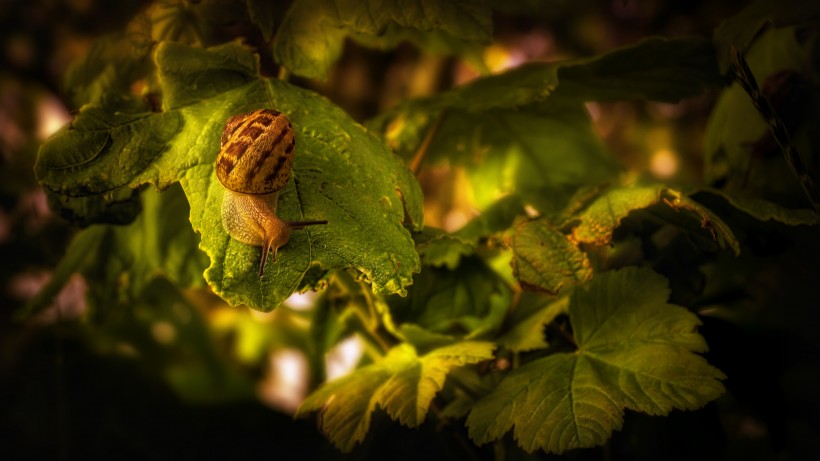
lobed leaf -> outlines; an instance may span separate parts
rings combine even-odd
[[[191,205],[191,225],[203,236],[200,245],[212,261],[204,276],[215,292],[232,304],[244,303],[258,310],[272,310],[296,290],[311,266],[318,265],[325,270],[350,268],[361,272],[377,292],[403,293],[420,265],[409,232],[401,225],[406,213],[416,226],[422,226],[421,191],[414,178],[380,141],[321,96],[277,80],[259,78],[256,57],[241,45],[231,44],[205,50],[165,42],[158,47],[156,59],[164,97],[162,113],[111,113],[101,106],[84,107],[73,123],[42,146],[35,170],[44,187],[65,195],[90,195],[148,183],[162,189],[179,180]],[[222,186],[216,178],[213,167],[225,121],[231,116],[263,107],[274,108],[288,115],[297,133],[297,151],[291,180],[280,195],[278,214],[287,220],[328,219],[328,226],[295,232],[290,242],[279,251],[276,264],[269,265],[262,281],[256,274],[261,250],[230,239],[221,225]]]
[[[493,344],[484,342],[462,342],[434,350],[422,356],[418,356],[414,348],[408,344],[397,345],[380,361],[362,368],[351,374],[326,384],[303,401],[296,414],[297,418],[313,411],[321,411],[321,429],[326,432],[332,443],[342,451],[349,451],[366,436],[369,429],[372,412],[378,407],[384,409],[391,418],[409,427],[417,427],[424,421],[433,397],[443,387],[446,377],[453,369],[492,358]]]
[[[557,353],[531,362],[511,372],[494,391],[477,402],[467,420],[470,437],[479,444],[498,439],[511,429],[520,447],[529,452],[541,449],[548,452],[561,453],[571,449],[601,445],[623,424],[623,409],[632,409],[656,415],[666,414],[673,409],[695,409],[718,397],[724,389],[720,381],[726,377],[694,352],[706,351],[705,341],[694,330],[701,322],[684,308],[666,303],[669,293],[666,279],[648,269],[626,268],[597,275],[585,289],[575,290],[570,301],[569,314],[578,348],[575,353]]]

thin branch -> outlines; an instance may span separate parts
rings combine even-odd
[[[438,132],[447,114],[446,109],[439,114],[439,115],[432,125],[428,129],[424,139],[418,148],[411,162],[410,169],[413,174],[417,176],[420,170],[421,165],[427,154],[430,145],[433,139]]]
[[[732,57],[732,68],[736,79],[750,97],[756,109],[762,114],[768,125],[772,135],[780,148],[787,163],[797,177],[805,194],[816,211],[820,213],[820,193],[809,173],[798,152],[791,142],[790,136],[784,123],[778,115],[763,91],[761,91],[747,62],[738,49],[734,45],[731,49]]]

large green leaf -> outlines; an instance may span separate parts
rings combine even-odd
[[[447,163],[465,167],[469,172],[478,208],[485,208],[505,194],[514,193],[543,212],[559,210],[577,188],[614,179],[620,169],[598,139],[583,102],[592,100],[641,99],[672,101],[699,94],[707,86],[719,84],[720,79],[709,41],[696,39],[666,39],[654,38],[590,59],[552,63],[532,63],[495,75],[477,79],[466,85],[430,98],[406,101],[391,111],[370,122],[370,127],[382,132],[395,151],[408,158],[415,155],[427,132],[435,127],[435,132],[424,159],[428,164]]]
[[[392,418],[409,427],[417,427],[424,421],[433,397],[443,386],[447,375],[453,369],[492,358],[493,344],[484,342],[463,342],[433,350],[422,356],[418,356],[414,348],[406,343],[393,348],[383,359],[342,378],[328,383],[305,399],[296,413],[297,418],[313,411],[321,410],[321,426],[335,446],[344,451],[350,451],[355,445],[363,440],[369,429],[372,412],[379,406]]]
[[[560,454],[571,449],[601,445],[622,425],[624,408],[663,416],[674,409],[696,409],[719,396],[724,389],[720,381],[726,377],[694,352],[704,352],[707,348],[704,339],[694,331],[700,323],[697,317],[685,309],[667,303],[669,292],[666,279],[647,269],[628,268],[597,275],[586,289],[574,291],[570,302],[569,315],[578,349],[573,353],[557,353],[531,362],[511,372],[492,393],[477,402],[467,420],[470,437],[480,444],[500,438],[513,427],[515,438],[523,449],[530,452],[539,449]]]
[[[341,0],[295,0],[287,12],[276,34],[274,45],[274,58],[290,71],[302,76],[314,78],[325,78],[330,67],[339,57],[346,37],[351,36],[362,44],[380,47],[391,47],[403,40],[410,40],[430,51],[467,53],[473,51],[468,42],[486,43],[490,41],[492,29],[491,13],[484,1],[454,0],[413,0],[399,4],[385,4],[375,1]]]
[[[361,272],[377,292],[402,293],[420,266],[409,232],[401,225],[406,213],[418,227],[423,222],[420,189],[411,174],[389,151],[385,145],[323,97],[281,81],[259,78],[256,57],[238,43],[205,50],[165,42],[158,49],[156,57],[164,97],[162,113],[109,113],[104,106],[85,107],[71,125],[43,145],[35,170],[44,187],[63,195],[100,194],[149,182],[162,189],[179,180],[191,204],[191,224],[202,236],[200,246],[212,260],[204,276],[216,292],[233,304],[244,303],[258,310],[272,310],[297,289],[305,273],[316,263],[325,269],[350,268]],[[222,186],[215,176],[213,167],[225,121],[231,116],[263,107],[275,108],[288,115],[297,133],[297,151],[291,180],[280,195],[278,214],[287,220],[328,219],[329,225],[295,232],[290,242],[278,252],[276,264],[268,265],[263,280],[256,275],[261,249],[234,242],[225,232],[221,223]]]

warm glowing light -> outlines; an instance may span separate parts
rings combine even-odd
[[[299,351],[295,349],[281,349],[272,354],[270,358],[270,368],[268,376],[261,382],[258,392],[261,400],[273,407],[289,413],[294,413],[305,396],[307,391],[308,365],[306,357]]]
[[[453,232],[461,228],[469,221],[470,217],[464,210],[458,209],[454,209],[447,213],[444,219],[443,228],[448,232]]]
[[[158,343],[163,344],[170,344],[176,337],[176,329],[173,325],[168,322],[164,321],[159,321],[153,323],[151,327],[151,333],[153,337]]]
[[[341,377],[351,372],[359,362],[363,354],[364,346],[361,340],[356,334],[339,343],[327,353],[325,360],[326,370],[326,376],[328,381]]]
[[[298,311],[309,311],[314,305],[318,295],[317,292],[310,291],[305,293],[295,293],[285,300],[285,305],[286,305],[293,310]]]
[[[674,175],[678,170],[679,164],[677,156],[674,152],[668,149],[660,149],[653,153],[650,160],[650,170],[656,177],[663,178],[668,178]]]
[[[493,44],[486,48],[484,52],[484,60],[488,68],[494,73],[501,72],[507,69],[521,65],[525,60],[525,58],[520,51],[509,49],[497,44]]]
[[[44,140],[60,129],[64,125],[69,122],[71,118],[68,112],[58,99],[52,96],[46,96],[41,99],[38,108],[38,114],[37,135],[39,140]]]

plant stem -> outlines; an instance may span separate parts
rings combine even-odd
[[[413,174],[417,176],[420,170],[423,161],[427,154],[430,145],[433,139],[438,132],[447,114],[446,110],[441,112],[434,122],[428,129],[424,139],[415,154],[411,162],[410,169]]]
[[[809,173],[798,152],[791,142],[789,133],[783,121],[777,114],[764,92],[760,90],[755,78],[747,62],[738,49],[734,45],[731,49],[732,57],[732,68],[736,79],[750,97],[755,107],[765,119],[769,127],[770,132],[780,148],[788,165],[797,177],[805,194],[816,211],[820,213],[820,193]]]

